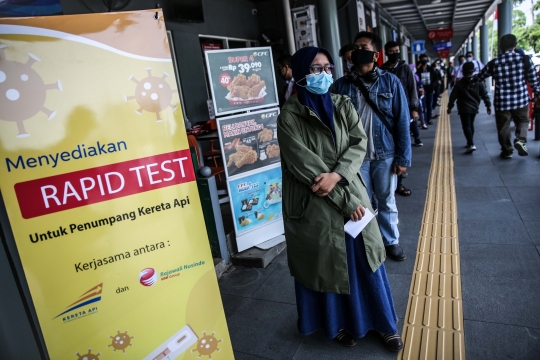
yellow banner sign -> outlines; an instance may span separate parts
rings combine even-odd
[[[200,356],[232,360],[233,355],[201,209],[163,17],[154,11],[0,20],[0,186],[50,359],[194,359]]]

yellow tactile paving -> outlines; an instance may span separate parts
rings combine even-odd
[[[438,122],[423,218],[419,236],[416,260],[410,288],[409,299],[402,334],[405,348],[398,354],[398,359],[403,360],[415,359],[432,360],[465,359],[465,352],[462,303],[456,197],[455,192],[451,137],[449,116],[445,112],[448,99],[445,93],[440,109],[441,113]]]

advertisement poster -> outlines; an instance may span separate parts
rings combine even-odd
[[[229,192],[237,234],[242,234],[259,228],[277,220],[282,220],[282,178],[281,167],[276,167],[265,171],[243,177],[229,182]]]
[[[366,23],[365,16],[364,5],[362,1],[361,0],[357,0],[357,9],[358,15],[357,13],[358,19],[359,31],[365,31],[366,29]]]
[[[275,164],[280,163],[280,150],[277,138],[277,118],[279,114],[279,109],[273,109],[269,111],[253,112],[248,114],[221,118],[218,121],[218,125],[220,140],[223,148],[222,152],[225,158],[225,166],[227,178],[231,178],[246,172],[259,169],[263,167]]]
[[[51,359],[136,359],[159,360],[208,358],[228,360],[234,358],[202,214],[163,17],[154,20],[156,10],[133,12],[0,20],[0,187],[48,353]]]
[[[278,105],[278,99],[275,81],[273,60],[270,46],[262,48],[246,48],[225,50],[205,51],[206,62],[212,95],[214,103],[216,116],[228,114]]]

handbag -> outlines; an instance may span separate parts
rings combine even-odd
[[[386,117],[384,116],[370,97],[367,89],[365,84],[361,78],[357,77],[352,81],[359,89],[364,97],[366,102],[371,108],[377,116],[383,123],[389,132],[394,136],[394,130],[393,128],[386,119]]]

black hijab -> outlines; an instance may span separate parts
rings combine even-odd
[[[306,83],[305,77],[310,73],[310,68],[311,64],[318,53],[322,53],[326,55],[330,63],[333,64],[333,60],[330,54],[326,49],[317,47],[304,47],[297,51],[292,57],[291,65],[294,79],[298,79],[296,83],[298,94],[298,99],[301,104],[310,108],[316,113],[324,124],[330,128],[335,138],[333,112],[334,108],[330,92],[320,95],[309,92],[305,87]]]

